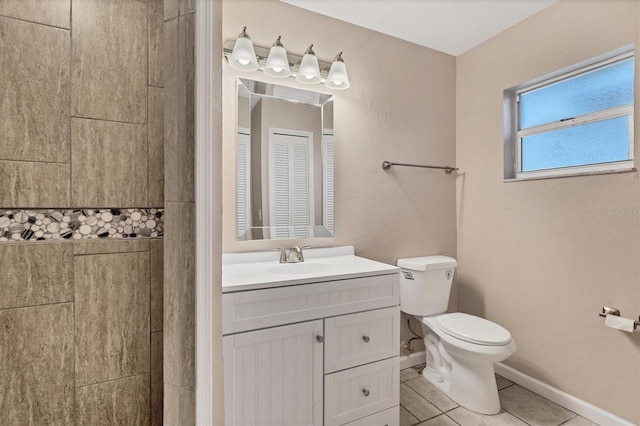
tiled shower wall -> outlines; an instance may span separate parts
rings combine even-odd
[[[163,67],[164,22],[163,0],[0,0],[0,210],[39,209],[164,208],[164,144]],[[162,424],[163,404],[162,352],[163,344],[163,239],[117,239],[108,237],[103,240],[0,242],[0,424]]]
[[[194,134],[195,130],[194,111],[194,56],[195,0],[166,0],[164,11],[165,61],[165,96],[172,101],[165,104],[165,213],[165,253],[164,380],[164,423],[171,425],[195,425],[195,241]]]

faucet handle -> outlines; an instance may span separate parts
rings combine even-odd
[[[306,246],[297,247],[296,246],[297,250],[299,262],[304,262],[303,250],[312,247],[309,245],[304,245]]]
[[[285,248],[281,247],[275,247],[271,250],[279,250],[280,252],[280,256],[279,263],[287,263],[287,253]]]

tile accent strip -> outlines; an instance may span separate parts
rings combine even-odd
[[[163,236],[164,222],[163,218],[164,208],[134,208],[88,209],[0,209],[0,243],[32,241],[59,240],[64,239],[71,240],[141,238],[157,238]]]

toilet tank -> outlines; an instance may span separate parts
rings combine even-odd
[[[446,312],[448,306],[451,287],[457,263],[454,258],[438,255],[398,259],[397,266],[401,268],[400,291],[400,303],[401,311],[411,315],[428,316]]]

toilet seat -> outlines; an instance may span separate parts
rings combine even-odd
[[[490,346],[500,346],[509,344],[512,339],[510,333],[504,328],[497,324],[482,318],[462,313],[451,313],[441,315],[435,318],[435,322],[442,331],[455,338],[474,344]]]

